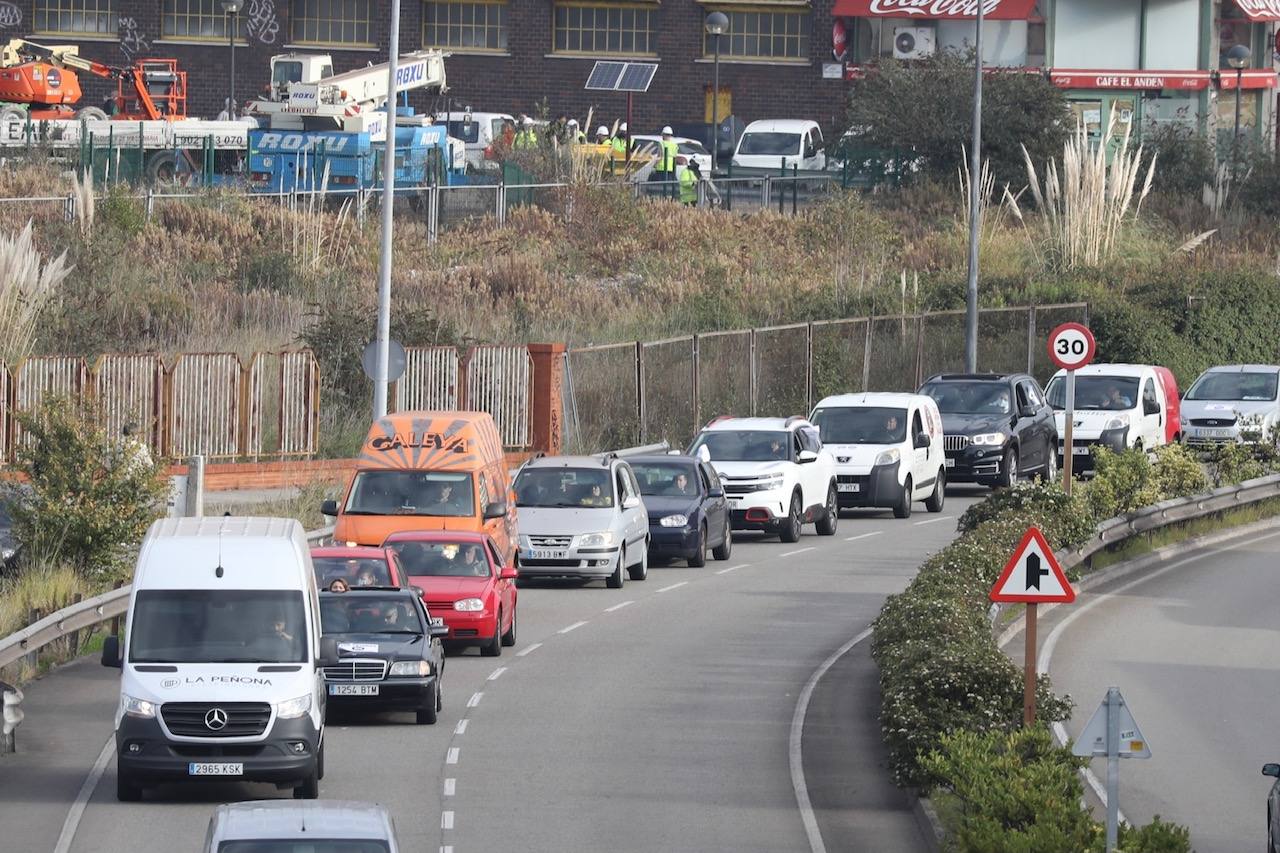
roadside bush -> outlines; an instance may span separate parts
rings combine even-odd
[[[986,499],[967,508],[958,521],[957,528],[961,533],[975,530],[981,525],[1010,513],[1029,514],[1057,518],[1063,526],[1061,547],[1074,547],[1086,541],[1093,534],[1093,527],[1078,492],[1069,497],[1059,485],[1040,481],[1033,483],[1021,483],[1013,488],[997,490]]]
[[[1189,829],[1180,825],[1162,821],[1159,815],[1155,815],[1151,823],[1140,827],[1134,827],[1121,823],[1118,834],[1116,853],[1192,853]],[[1100,853],[1104,850],[1105,843],[1095,843],[1094,850]]]
[[[1280,472],[1280,453],[1274,443],[1242,444],[1228,443],[1214,449],[1210,457],[1209,466],[1214,487],[1220,487]]]
[[[1209,479],[1204,473],[1195,457],[1181,445],[1171,445],[1155,449],[1155,462],[1149,461],[1146,451],[1130,450],[1117,454],[1103,447],[1093,447],[1096,475],[1082,487],[1092,524],[1166,500],[1204,492],[1210,488]]]
[[[1158,164],[1154,184],[1155,191],[1176,196],[1186,196],[1198,199],[1205,184],[1213,186],[1216,176],[1215,154],[1206,139],[1200,135],[1194,121],[1175,121],[1149,125],[1143,129],[1141,140],[1144,151],[1142,170],[1143,174],[1153,158]]]
[[[1184,445],[1175,444],[1158,448],[1154,451],[1155,459],[1152,482],[1161,500],[1187,496],[1208,491],[1210,487],[1210,482],[1198,460]]]
[[[16,414],[27,439],[18,445],[18,469],[27,476],[29,486],[16,491],[12,509],[15,536],[24,547],[25,560],[66,564],[93,581],[103,582],[126,577],[133,554],[129,550],[139,542],[151,522],[160,515],[167,486],[159,468],[137,447],[107,433],[87,406],[78,406],[63,399],[53,399],[35,411]]]

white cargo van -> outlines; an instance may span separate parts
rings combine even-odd
[[[141,546],[131,592],[127,629],[123,641],[108,636],[102,652],[103,665],[122,668],[120,701],[115,718],[118,800],[138,801],[144,788],[203,778],[268,782],[293,790],[296,798],[315,799],[324,769],[324,702],[318,598],[308,545],[300,523],[292,519],[219,517],[164,519],[154,522]]]

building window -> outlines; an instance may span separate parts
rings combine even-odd
[[[557,3],[554,9],[553,48],[556,53],[604,54],[611,55],[652,55],[654,51],[654,10],[646,5],[593,4],[581,3]]]
[[[118,17],[113,0],[35,0],[33,11],[34,32],[57,34],[95,34],[113,36],[118,35]]]
[[[720,55],[734,58],[768,60],[808,60],[811,19],[808,8],[783,11],[725,11],[730,21],[729,31],[720,40]],[[704,56],[712,57],[715,50],[714,37],[704,33]]]
[[[162,18],[162,36],[166,38],[226,41],[228,34],[228,15],[223,11],[220,0],[164,0]],[[245,38],[245,16],[238,15],[238,39]]]
[[[507,50],[508,3],[504,0],[482,0],[475,2],[468,0],[442,0],[442,2],[424,2],[422,46],[468,50]]]
[[[372,46],[371,19],[372,0],[294,0],[292,7],[292,40],[299,44],[309,44],[355,46]]]

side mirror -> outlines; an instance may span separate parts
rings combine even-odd
[[[1036,407],[1028,404],[1028,405],[1021,407],[1019,415],[1024,418],[1033,418],[1037,415],[1038,411]]]
[[[411,591],[413,591],[419,598],[423,598],[425,595],[425,591],[421,588],[415,585],[410,587]]]
[[[514,580],[518,579],[519,575],[518,569],[514,566],[505,566],[500,570],[499,578],[505,580]]]
[[[119,636],[111,635],[104,639],[101,656],[101,664],[106,667],[117,668],[122,668],[122,663],[120,653]]]
[[[924,448],[929,446],[930,444],[929,436],[924,432],[919,432],[914,437],[914,446],[917,448]]]
[[[713,498],[717,498],[724,497],[724,491],[722,487],[718,486],[712,486],[708,491],[708,497]]]
[[[442,617],[432,617],[430,621],[429,634],[433,637],[447,637],[449,630]]]
[[[809,450],[801,450],[797,456],[797,463],[803,464],[808,463],[812,463],[818,459],[818,454]]]
[[[320,654],[316,665],[322,667],[336,665],[339,657],[337,643],[337,639],[330,637],[322,637],[320,641]]]
[[[622,503],[622,509],[632,509],[641,506],[641,501],[639,497],[631,496],[624,499]]]
[[[1280,763],[1268,763],[1263,765],[1262,770],[1262,775],[1267,776],[1280,778]]]
[[[338,513],[337,503],[336,500],[326,500],[322,502],[320,510],[323,515],[332,517],[336,517]]]
[[[507,503],[500,501],[495,501],[485,505],[483,516],[484,520],[500,519],[506,516],[507,512]]]

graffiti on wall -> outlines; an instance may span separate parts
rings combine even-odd
[[[14,3],[8,2],[0,2],[0,28],[11,28],[21,26],[23,19],[22,11]]]
[[[264,44],[274,44],[280,28],[273,0],[249,0],[245,11],[247,19],[246,26],[248,36]]]
[[[137,55],[144,53],[150,49],[150,42],[134,17],[119,17],[118,35],[120,42],[120,49],[128,61],[132,62]]]

